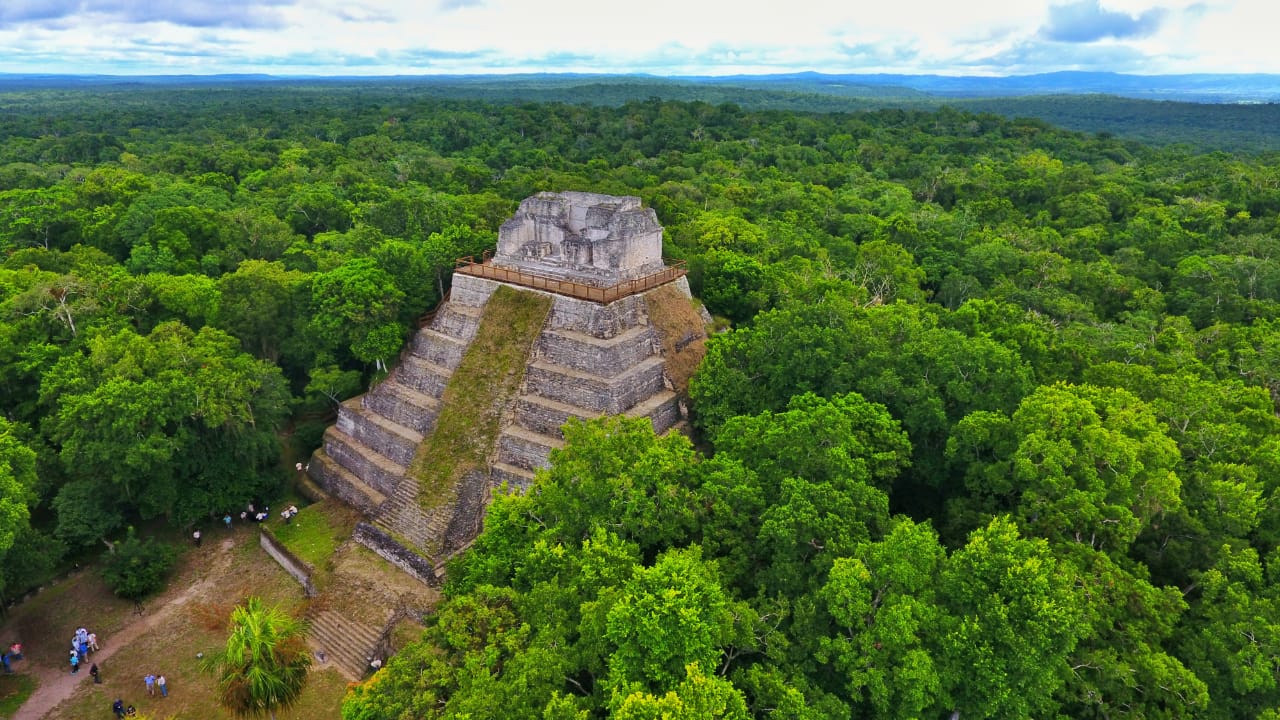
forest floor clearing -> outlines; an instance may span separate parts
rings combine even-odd
[[[6,646],[16,640],[24,644],[25,659],[14,663],[14,670],[35,677],[39,687],[13,716],[13,720],[66,720],[109,716],[111,703],[117,697],[137,707],[140,714],[156,718],[196,718],[219,720],[233,717],[215,701],[215,675],[202,670],[198,654],[210,655],[225,644],[225,625],[233,606],[254,595],[299,617],[306,603],[301,587],[259,548],[258,527],[238,522],[233,530],[209,529],[202,547],[187,549],[179,560],[165,591],[138,606],[113,596],[95,570],[82,571],[49,587],[13,610],[0,627],[0,641]],[[330,666],[314,666],[297,705],[276,715],[280,720],[336,717],[348,680]],[[98,634],[100,651],[92,654],[78,674],[71,674],[67,659],[74,630],[82,626]],[[170,697],[148,696],[142,679],[149,672],[166,678]],[[103,683],[95,685],[88,671],[88,663],[98,663]]]

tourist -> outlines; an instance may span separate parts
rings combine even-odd
[[[0,655],[0,663],[3,667],[3,672],[6,674],[12,674],[13,672],[11,667],[9,655],[5,653]]]
[[[144,678],[144,682],[149,696],[154,696],[155,692],[155,687],[156,675],[148,673]]]
[[[92,663],[90,669],[90,674],[93,678],[94,684],[101,684],[101,681],[99,669],[96,663]]]
[[[157,677],[156,682],[157,687],[160,691],[162,697],[167,698],[167,682],[165,676],[162,674]]]
[[[112,704],[112,711],[118,719],[124,717],[126,712],[124,702],[118,697]]]
[[[74,674],[78,673],[79,666],[80,660],[78,654],[72,650],[69,660],[71,667],[71,673]]]
[[[232,517],[230,513],[229,513],[224,516],[223,521],[225,526],[229,531],[232,527]]]
[[[196,547],[200,547],[202,538],[200,530],[196,529],[193,533],[193,537],[194,543]]]
[[[88,634],[87,641],[89,650],[96,653],[99,649],[96,633],[91,632]]]
[[[23,648],[22,644],[18,642],[14,642],[9,649],[9,656],[11,660],[23,660]]]

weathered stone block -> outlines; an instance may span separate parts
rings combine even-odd
[[[371,392],[361,397],[364,407],[398,424],[412,429],[424,435],[433,429],[439,413],[439,401],[435,398],[407,387],[394,378],[388,378]]]
[[[408,354],[403,357],[401,362],[394,371],[393,376],[397,382],[415,391],[437,398],[442,396],[450,374],[449,369],[430,362],[414,354]]]
[[[682,419],[679,396],[675,393],[670,391],[665,391],[649,398],[640,404],[627,411],[626,415],[632,417],[645,417],[650,418],[655,434],[663,434]]]
[[[455,273],[452,277],[449,303],[470,307],[481,308],[487,304],[489,298],[500,284],[494,281],[467,275]]]
[[[411,352],[437,365],[453,370],[459,365],[466,348],[467,343],[429,328],[424,328],[417,333],[412,341]]]
[[[360,479],[341,466],[322,449],[315,452],[308,465],[308,476],[327,493],[367,515],[372,515],[385,499],[384,495],[369,487]]]
[[[514,426],[507,428],[498,438],[498,462],[532,471],[549,465],[548,459],[552,448],[563,444],[555,438],[541,435]]]
[[[467,343],[473,340],[478,330],[482,308],[466,306],[450,300],[440,308],[430,327],[439,332]]]
[[[599,414],[534,395],[525,395],[517,400],[515,415],[516,423],[537,433],[561,439],[563,438],[562,427],[570,418],[586,419],[599,416]]]
[[[648,326],[634,326],[608,340],[570,330],[545,330],[537,340],[536,349],[540,357],[545,361],[604,377],[612,377],[639,363],[657,352],[657,340]]]
[[[662,358],[654,356],[612,378],[601,378],[564,367],[541,362],[530,363],[526,371],[526,392],[598,413],[617,414],[624,412],[664,389]]]
[[[503,492],[505,486],[505,492],[516,493],[525,493],[532,485],[534,479],[532,471],[503,463],[499,463],[491,466],[491,476],[492,492]]]
[[[340,432],[334,427],[330,427],[324,434],[324,449],[327,455],[370,487],[385,496],[390,496],[405,472],[405,467],[360,444],[349,436]]]
[[[363,407],[357,402],[353,400],[340,405],[336,426],[340,432],[347,434],[357,442],[374,450],[406,468],[411,463],[422,436],[414,430],[399,425]]]
[[[547,328],[575,331],[601,338],[611,338],[624,332],[632,327],[646,323],[646,314],[642,296],[629,296],[606,305],[557,295],[549,315]]]
[[[434,587],[439,585],[435,567],[425,558],[400,544],[388,533],[368,523],[361,522],[356,525],[352,538],[389,562],[425,584]]]

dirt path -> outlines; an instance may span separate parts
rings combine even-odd
[[[32,674],[39,682],[37,689],[10,720],[39,720],[73,694],[81,683],[93,682],[87,668],[76,674],[71,674],[67,665],[57,668],[34,664],[22,669]],[[145,615],[117,631],[115,637],[132,639],[142,636],[161,623],[192,600],[199,598],[210,592],[215,583],[213,576],[190,585],[173,597],[156,599],[153,603],[159,604],[158,610]],[[219,569],[231,563],[230,551],[235,545],[235,539],[227,538],[218,544],[217,553],[211,557],[211,565]],[[89,663],[101,663],[112,656],[117,650],[126,646],[126,642],[113,642],[111,638],[104,638],[102,650],[90,656]]]

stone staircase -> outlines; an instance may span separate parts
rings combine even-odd
[[[570,418],[591,419],[608,413],[650,418],[656,432],[664,432],[681,419],[677,395],[667,384],[660,344],[644,313],[642,298],[632,297],[606,306],[557,295],[549,323],[538,338],[533,355],[526,369],[523,391],[515,405],[509,425],[500,433],[490,474],[495,487],[506,484],[509,490],[525,491],[530,485],[537,469],[548,466],[550,451],[563,446],[562,426]]]
[[[433,430],[440,411],[442,395],[450,377],[476,333],[487,295],[464,295],[464,302],[446,300],[428,325],[419,330],[388,377],[364,395],[341,403],[336,424],[326,430],[322,448],[313,457],[308,471],[321,487],[370,516],[377,527],[412,546],[407,549],[420,553],[429,548],[449,518],[435,519],[421,509],[417,500],[418,484],[407,472],[424,437]],[[478,304],[466,304],[465,299],[479,300]]]
[[[377,653],[381,635],[378,629],[353,621],[332,610],[321,610],[308,616],[308,643],[314,652],[317,665],[321,667],[331,664],[351,680],[359,680],[364,676],[369,664],[369,659]]]

